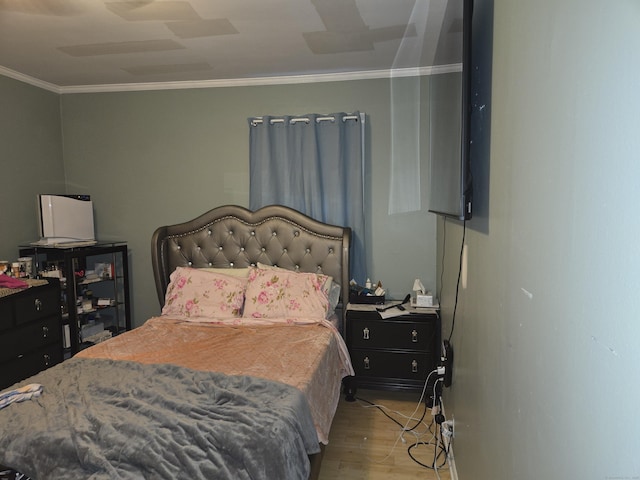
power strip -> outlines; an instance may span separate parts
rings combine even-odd
[[[450,387],[452,383],[453,365],[454,353],[453,348],[448,340],[443,340],[442,347],[441,366],[445,367],[444,368],[443,385],[446,387]]]

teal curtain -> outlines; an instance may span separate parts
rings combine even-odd
[[[365,250],[364,243],[365,223],[363,199],[364,195],[364,113],[309,114],[298,116],[269,116],[250,118],[250,208],[254,210],[267,205],[278,204],[293,208],[319,221],[342,226],[349,226],[352,230],[351,267],[351,277],[362,284],[366,280]]]

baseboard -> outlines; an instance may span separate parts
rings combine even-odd
[[[453,452],[453,446],[449,444],[448,452],[447,461],[449,469],[450,475],[451,480],[459,480],[455,463],[455,460]]]
[[[447,462],[449,469],[450,476],[451,480],[459,480],[456,467],[453,446],[453,439],[446,437],[444,439],[446,449],[448,453],[447,458]],[[444,405],[441,398],[441,402],[442,414],[446,417]],[[456,430],[454,428],[454,439]]]

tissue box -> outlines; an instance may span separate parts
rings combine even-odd
[[[415,300],[415,307],[432,307],[433,305],[433,297],[434,296],[429,293],[425,294],[417,294]]]

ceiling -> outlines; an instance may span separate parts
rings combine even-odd
[[[459,64],[461,43],[461,0],[148,0],[126,1],[70,0],[0,0],[0,73],[58,92],[167,88],[258,83],[279,83],[421,74],[436,69],[446,69]]]

